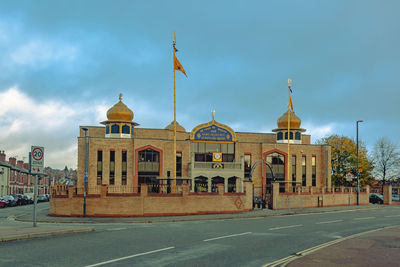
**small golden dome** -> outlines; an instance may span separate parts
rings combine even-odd
[[[176,131],[179,132],[186,132],[185,128],[178,123],[177,121],[176,124]],[[166,130],[170,130],[173,131],[174,129],[174,121],[172,121],[169,125],[165,127]]]
[[[107,111],[107,117],[109,121],[125,121],[130,122],[132,121],[134,116],[132,111],[122,102],[122,94],[120,94],[119,99],[120,99],[118,103],[117,103]]]
[[[300,129],[301,121],[301,119],[297,116],[296,116],[294,112],[290,111],[290,128],[293,129]],[[283,129],[287,128],[288,126],[288,117],[289,111],[288,111],[284,113],[277,121],[278,128]]]

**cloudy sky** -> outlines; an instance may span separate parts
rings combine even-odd
[[[123,93],[125,102],[135,113],[135,121],[145,128],[158,128],[167,126],[173,119],[172,30],[176,31],[178,56],[188,75],[177,74],[177,119],[189,131],[198,124],[209,121],[211,108],[216,110],[216,120],[232,127],[235,131],[254,132],[269,132],[276,127],[276,119],[287,110],[287,78],[293,78],[293,107],[313,141],[332,133],[355,138],[355,121],[362,119],[360,137],[370,150],[378,138],[385,136],[395,143],[400,129],[399,117],[400,75],[400,2],[387,0],[283,1],[162,1],[98,1],[21,1],[2,1],[0,11],[0,147],[7,155],[26,160],[31,145],[40,145],[46,148],[45,165],[57,168],[76,167],[78,125],[97,125],[106,118],[106,110],[118,101],[118,93]]]

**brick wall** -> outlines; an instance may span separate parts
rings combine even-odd
[[[272,209],[288,209],[311,208],[319,207],[344,206],[357,205],[357,194],[355,188],[346,188],[342,187],[338,188],[332,188],[328,190],[314,187],[308,187],[307,190],[301,190],[302,187],[298,187],[294,193],[279,193],[279,183],[273,183],[273,190],[271,202]],[[365,205],[369,204],[369,187],[362,189],[359,195],[359,205]]]
[[[89,194],[86,199],[86,216],[95,217],[117,217],[140,216],[160,216],[179,215],[246,212],[252,210],[253,192],[251,183],[245,181],[245,193],[224,193],[224,185],[218,185],[219,193],[190,193],[188,185],[183,185],[182,194],[147,194],[147,185],[142,185],[141,190],[142,194],[115,194],[107,193],[108,189],[108,185],[102,185],[99,194]],[[59,188],[52,188],[52,197],[50,203],[50,216],[82,216],[83,208],[83,196],[74,194],[75,190],[74,186]]]

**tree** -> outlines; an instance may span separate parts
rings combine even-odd
[[[326,144],[331,146],[331,153],[332,181],[333,185],[337,186],[346,185],[349,183],[345,181],[345,176],[350,172],[355,178],[357,174],[356,161],[357,163],[357,152],[356,143],[351,139],[347,137],[343,136],[336,135],[332,135],[317,141],[317,143],[322,144]],[[373,167],[372,162],[368,157],[367,148],[359,141],[359,155],[360,185],[363,186],[367,184],[372,186],[373,182],[371,172]]]
[[[391,179],[396,177],[400,172],[400,154],[397,150],[397,145],[391,143],[387,138],[383,137],[376,142],[373,153],[374,167],[373,174],[378,178],[382,179],[384,185],[386,179]]]

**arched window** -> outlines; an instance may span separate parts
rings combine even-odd
[[[296,132],[295,135],[295,139],[297,140],[301,140],[301,136],[300,132]]]
[[[288,138],[288,132],[285,132],[285,140],[289,139]]]
[[[132,126],[131,129],[131,135],[135,134],[134,133],[134,126]]]
[[[290,140],[293,140],[293,132],[290,132]]]
[[[228,192],[236,192],[236,183],[237,177],[232,177],[228,178]]]
[[[115,124],[111,126],[111,133],[119,133],[120,132],[119,129],[119,125]]]
[[[146,149],[138,152],[138,184],[158,184],[158,179],[160,172],[160,153],[152,149]],[[155,187],[150,190],[157,192],[158,189]]]
[[[283,138],[283,133],[282,132],[278,132],[277,136],[277,140],[282,140]]]
[[[194,191],[197,192],[208,192],[208,178],[203,176],[199,176],[195,178],[195,186]]]
[[[129,134],[130,132],[130,127],[127,125],[123,125],[122,128],[122,133],[125,134]]]
[[[109,134],[110,133],[110,129],[109,125],[106,125],[106,134]]]
[[[276,152],[275,152],[268,155],[266,160],[272,169],[273,173],[273,176],[269,167],[267,167],[267,171],[266,175],[267,181],[267,187],[271,185],[272,180],[273,182],[273,178],[275,178],[275,181],[280,182],[280,181],[284,182],[285,180],[285,156]],[[282,193],[282,189],[284,193],[284,183],[280,183],[280,190]]]
[[[217,185],[220,184],[224,184],[224,178],[219,176],[215,177],[213,177],[212,180],[212,185],[211,189],[213,189],[210,191],[214,192],[218,192],[218,190]]]

